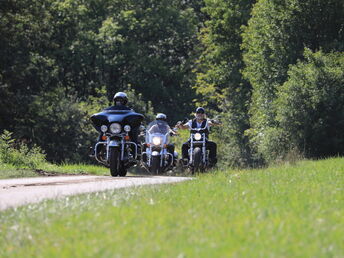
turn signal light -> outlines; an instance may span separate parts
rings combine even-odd
[[[104,141],[108,140],[107,139],[107,136],[104,135],[100,138]]]
[[[131,140],[130,139],[130,137],[128,135],[123,138],[127,141]]]

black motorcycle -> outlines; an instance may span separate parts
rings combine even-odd
[[[190,132],[190,137],[189,142],[190,140],[189,157],[189,161],[188,166],[191,170],[192,174],[196,172],[204,172],[207,167],[208,167],[209,163],[209,155],[206,146],[207,137],[205,131],[207,127],[207,122],[205,128],[193,128]]]
[[[140,125],[144,118],[144,116],[131,110],[106,110],[91,116],[91,120],[96,130],[100,132],[100,136],[94,148],[94,156],[97,161],[110,168],[111,176],[126,176],[128,168],[138,163],[139,157],[139,147],[137,143],[137,136],[140,129]]]
[[[193,174],[199,172],[203,172],[210,167],[209,160],[209,152],[207,149],[208,133],[207,135],[208,129],[208,119],[203,128],[192,128],[190,131],[188,154],[188,160],[187,164],[182,163],[181,165],[189,170]],[[179,124],[185,124],[188,120],[186,117],[182,122],[178,122],[176,126]],[[217,120],[209,120],[213,123],[221,124]]]

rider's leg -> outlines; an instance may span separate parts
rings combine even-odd
[[[174,158],[173,159],[174,162],[176,162],[174,155],[174,151],[175,147],[174,144],[168,144],[167,147],[167,151],[172,154]],[[169,162],[172,163],[170,159],[172,158],[170,156],[169,158]]]
[[[188,152],[189,146],[189,142],[185,142],[184,144],[183,142],[182,149],[182,159],[188,159]]]
[[[174,144],[168,144],[167,147],[167,151],[173,155],[174,154],[174,150],[175,148]]]
[[[206,147],[209,151],[209,162],[211,165],[215,165],[217,162],[217,147],[216,143],[211,141],[207,141],[206,146]]]
[[[142,149],[140,144],[138,134],[139,136],[139,127],[134,127],[129,133],[129,134],[131,141],[137,144],[137,154],[140,155],[144,150],[145,152],[145,148]]]

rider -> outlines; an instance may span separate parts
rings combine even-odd
[[[113,98],[114,106],[111,106],[103,110],[132,110],[132,109],[126,106],[128,102],[128,98],[126,93],[122,92],[117,92],[114,96]]]
[[[154,131],[156,127],[160,127],[160,126],[164,129],[166,126],[167,124],[169,132],[171,136],[176,134],[168,125],[166,121],[167,120],[167,116],[166,115],[162,113],[158,113],[156,116],[156,124],[149,129],[149,131]],[[173,155],[174,155],[174,148],[175,150],[174,144],[169,143],[167,146],[167,151]]]
[[[183,124],[178,124],[179,129],[188,129],[190,130],[194,128],[202,128],[206,127],[205,131],[206,135],[207,138],[208,138],[209,132],[209,128],[210,126],[219,125],[219,123],[216,123],[207,119],[206,120],[205,109],[202,107],[198,107],[196,110],[195,114],[195,118],[193,120],[189,120],[187,123]],[[217,162],[217,146],[215,142],[209,141],[208,139],[207,140],[206,143],[206,147],[209,151],[209,162],[210,166],[214,166]],[[188,160],[188,151],[190,143],[190,139],[182,145],[182,157],[184,164],[187,164]]]
[[[104,111],[133,111],[132,109],[127,106],[128,100],[127,94],[123,92],[118,92],[114,95],[113,99],[114,105],[104,109]],[[138,143],[138,138],[139,128],[132,128],[132,130],[129,134],[130,137],[133,142]],[[99,138],[98,136],[98,141],[101,141],[101,138],[102,134],[100,134]]]

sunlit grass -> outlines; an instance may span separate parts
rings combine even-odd
[[[41,169],[48,172],[56,172],[70,174],[84,174],[103,175],[109,175],[109,169],[103,166],[98,165],[78,164],[66,164],[56,165],[50,164],[46,164],[40,167],[40,169]]]
[[[29,169],[17,168],[14,166],[13,165],[0,163],[0,179],[12,178],[25,177],[32,177],[37,176],[37,173],[36,173],[32,170]]]
[[[0,179],[12,178],[27,177],[34,177],[41,176],[44,174],[73,174],[78,175],[78,174],[101,175],[110,175],[109,169],[103,166],[99,165],[77,164],[64,164],[58,165],[45,162],[41,164],[35,169],[23,168],[19,168],[9,164],[0,163]]]
[[[7,257],[168,257],[343,257],[344,253],[344,159],[337,158],[317,162],[304,161],[292,166],[286,166],[257,170],[217,172],[198,177],[194,180],[180,184],[135,188],[84,195],[36,204],[16,209],[1,212],[0,237],[0,256]]]

